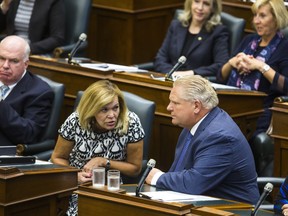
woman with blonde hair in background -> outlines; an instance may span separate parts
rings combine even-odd
[[[264,112],[259,118],[257,124],[257,128],[254,134],[254,137],[261,132],[266,132],[269,126],[271,119],[271,113],[270,108],[273,104],[274,98],[288,94],[288,56],[287,52],[288,48],[288,40],[280,30],[288,26],[288,13],[283,1],[284,0],[257,0],[251,7],[254,16],[253,19],[253,24],[257,33],[248,35],[243,39],[235,53],[236,53],[222,68],[218,74],[218,81],[233,86],[248,90],[255,90],[264,92],[268,95],[264,100]],[[253,143],[253,136],[251,142]]]
[[[183,13],[179,15],[178,19],[174,19],[171,23],[163,43],[157,54],[154,62],[155,70],[162,73],[168,73],[178,61],[180,56],[185,56],[187,60],[184,65],[179,69],[182,71],[176,71],[173,75],[177,76],[197,74],[203,76],[215,76],[220,68],[229,58],[229,51],[228,47],[229,35],[228,29],[223,25],[221,23],[221,10],[222,12],[221,0],[185,0],[184,9]]]

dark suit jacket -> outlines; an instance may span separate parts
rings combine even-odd
[[[229,52],[228,45],[229,33],[227,29],[224,25],[219,25],[210,33],[206,32],[203,28],[198,35],[196,40],[192,43],[189,50],[189,54],[186,56],[187,60],[185,64],[179,69],[180,71],[189,70],[194,70],[195,73],[204,76],[216,76],[219,69],[229,58]],[[170,26],[163,43],[156,56],[154,63],[154,70],[163,73],[168,73],[177,62],[179,58],[182,54],[181,52],[183,48],[188,31],[187,27],[183,27],[178,20],[173,20]]]
[[[43,81],[35,75],[27,71],[25,75],[12,90],[5,100],[0,102],[0,146],[9,145],[15,145],[21,143],[33,143],[39,141],[49,119],[53,100],[54,98],[54,93],[47,83]]]
[[[45,54],[53,51],[53,49],[63,44],[65,39],[65,8],[62,0],[36,0],[34,6],[31,17],[30,21],[29,30],[29,38],[31,43],[30,45],[32,54]],[[13,0],[9,9],[6,15],[4,15],[0,11],[0,32],[5,30],[5,34],[10,35],[15,34],[15,30],[14,21],[20,0]]]
[[[226,112],[217,107],[212,110],[200,124],[187,150],[181,167],[182,171],[174,171],[177,162],[182,149],[185,137],[190,131],[184,129],[180,135],[176,149],[174,161],[169,171],[160,176],[157,182],[156,186],[164,189],[193,194],[200,194],[249,203],[256,204],[259,197],[259,192],[257,184],[257,176],[254,163],[254,159],[249,145],[246,139],[236,124]]]

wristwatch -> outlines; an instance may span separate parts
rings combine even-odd
[[[110,163],[110,159],[107,159],[105,169],[108,170],[110,169],[111,164]]]
[[[262,74],[263,74],[270,70],[270,66],[268,64],[264,64],[263,68],[262,66],[262,72],[261,70]]]

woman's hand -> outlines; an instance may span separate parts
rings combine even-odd
[[[248,65],[247,65],[249,61],[250,58],[251,60],[251,56],[244,54],[246,53],[240,52],[242,53],[239,53],[235,56],[229,60],[229,64],[234,68],[236,68],[239,73],[240,74],[249,73],[250,71]]]
[[[84,171],[88,173],[92,173],[93,168],[98,167],[105,167],[106,165],[107,159],[102,157],[94,157],[96,158],[92,158],[83,168]]]
[[[86,172],[82,170],[83,171],[78,172],[78,184],[80,184],[90,181],[92,181],[92,173],[90,172]]]
[[[1,4],[1,9],[3,14],[6,14],[10,7],[10,3],[14,0],[3,0]]]

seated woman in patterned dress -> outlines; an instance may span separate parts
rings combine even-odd
[[[68,117],[59,130],[59,136],[53,153],[51,157],[51,161],[56,164],[63,165],[69,165],[81,169],[81,172],[78,173],[78,180],[79,184],[91,181],[93,168],[98,167],[104,167],[118,170],[123,174],[127,176],[135,176],[140,173],[142,166],[143,142],[144,132],[139,119],[136,114],[128,110],[122,93],[116,85],[107,80],[102,80],[94,83],[86,89],[75,112]],[[77,215],[77,197],[74,193],[71,198],[67,215]]]

